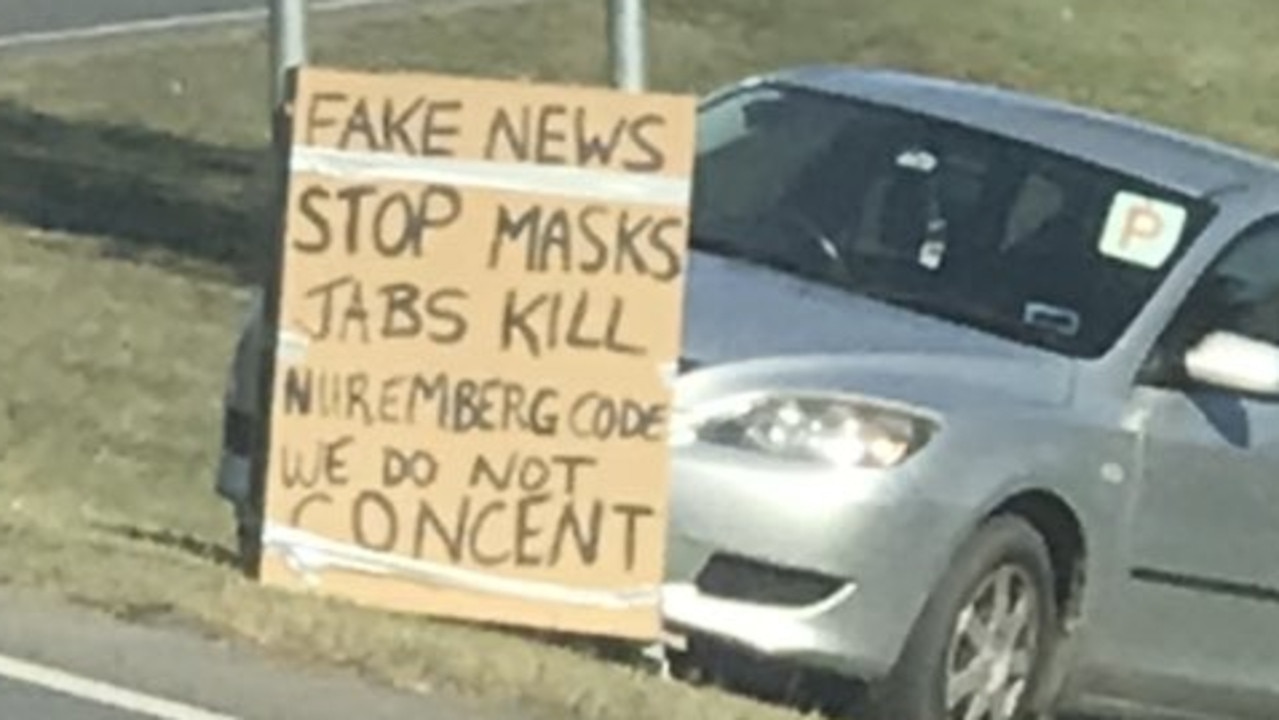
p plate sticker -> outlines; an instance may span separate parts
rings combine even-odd
[[[1187,213],[1183,207],[1133,193],[1122,192],[1117,193],[1111,207],[1099,246],[1103,255],[1128,263],[1151,269],[1160,268],[1174,252],[1184,229]]]

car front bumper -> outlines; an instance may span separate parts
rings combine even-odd
[[[697,448],[681,451],[676,458],[663,604],[664,622],[675,639],[701,636],[767,659],[780,660],[822,671],[873,681],[891,670],[918,615],[970,519],[961,508],[910,495],[906,478],[865,473],[841,476],[821,475],[725,452]]]

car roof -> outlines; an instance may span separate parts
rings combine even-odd
[[[833,65],[796,67],[767,75],[760,79],[870,102],[907,111],[941,117],[972,127],[1051,149],[1197,197],[1206,197],[1226,190],[1256,185],[1279,185],[1279,162],[1234,146],[1129,117],[1002,88],[896,70]]]

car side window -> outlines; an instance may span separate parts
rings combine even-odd
[[[1247,230],[1234,240],[1202,274],[1159,341],[1147,369],[1147,374],[1168,380],[1185,381],[1176,367],[1187,349],[1211,331],[1226,331],[1279,346],[1279,217]]]

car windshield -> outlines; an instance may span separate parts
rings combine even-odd
[[[758,85],[707,102],[700,115],[692,217],[693,248],[759,264],[1071,356],[1096,358],[1114,343],[1211,215],[1212,205],[1047,150],[926,116],[791,87]]]

